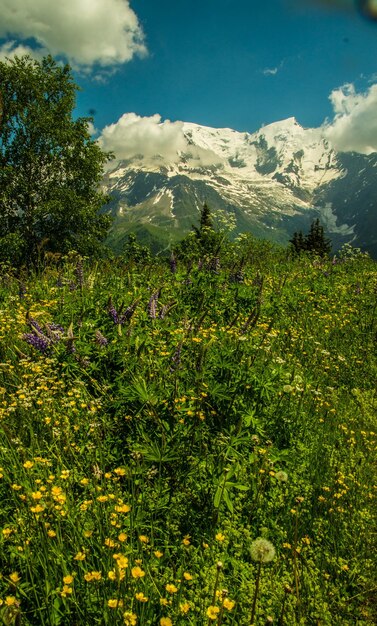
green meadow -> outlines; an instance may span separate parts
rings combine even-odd
[[[233,243],[224,243],[216,255],[197,256],[186,249],[169,260],[132,255],[96,261],[72,253],[62,258],[51,256],[36,271],[17,271],[3,263],[0,278],[0,619],[7,626],[90,626],[94,625],[159,626],[267,626],[356,626],[374,625],[377,619],[376,514],[376,415],[377,265],[369,257],[347,246],[333,259],[303,253],[298,256],[243,235]]]

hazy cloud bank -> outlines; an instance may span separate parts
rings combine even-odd
[[[357,93],[353,84],[347,84],[331,92],[330,97],[334,112],[334,119],[330,122],[325,123],[323,127],[323,134],[332,144],[337,151],[354,151],[367,154],[377,151],[377,84],[372,85],[366,93]]]
[[[33,38],[38,46],[37,50],[14,41],[9,41],[0,48],[0,57],[18,55],[24,51],[38,57],[50,53],[54,56],[64,56],[77,69],[89,69],[96,64],[106,69],[131,60],[135,54],[146,54],[146,48],[143,41],[143,33],[135,13],[131,8],[128,0],[66,0],[62,2],[47,0],[3,0],[0,4],[0,37],[24,40]]]

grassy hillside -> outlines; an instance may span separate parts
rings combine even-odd
[[[219,258],[140,264],[119,259],[95,264],[72,255],[36,274],[21,276],[4,267],[0,279],[0,616],[4,623],[27,626],[84,625],[265,625],[368,626],[376,623],[376,402],[377,265],[367,257],[349,250],[332,262],[313,257],[289,258],[286,252],[242,238],[219,253]]]

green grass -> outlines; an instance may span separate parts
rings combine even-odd
[[[203,264],[178,262],[177,273],[172,273],[167,262],[140,264],[118,261],[84,262],[83,273],[75,255],[24,278],[3,267],[0,282],[0,617],[6,625],[208,625],[276,625],[365,626],[376,623],[376,389],[376,346],[377,266],[367,256],[349,254],[338,263],[307,257],[292,260],[285,252],[242,240],[224,247],[217,271],[208,257]],[[25,332],[50,339],[47,353],[42,353],[24,340]],[[133,303],[136,310],[119,324],[109,313],[112,304],[120,318]],[[243,282],[232,279],[243,258]],[[47,324],[58,324],[63,330],[51,330]]]

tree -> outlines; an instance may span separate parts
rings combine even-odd
[[[298,254],[304,251],[312,252],[322,257],[328,255],[331,250],[331,243],[330,239],[326,238],[324,234],[324,229],[318,218],[312,222],[312,223],[308,234],[304,236],[302,232],[303,231],[295,232],[290,242],[292,244],[294,251]]]
[[[39,62],[25,56],[0,63],[0,216],[2,227],[0,235],[0,251],[16,254],[15,262],[34,262],[41,251],[64,252],[74,249],[83,254],[92,254],[97,250],[110,225],[110,218],[98,212],[108,199],[99,189],[104,164],[111,156],[102,152],[99,146],[91,137],[88,124],[91,118],[72,119],[77,88],[73,80],[70,66],[59,66],[50,56]]]

